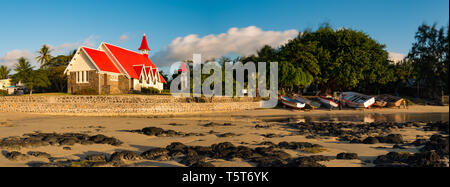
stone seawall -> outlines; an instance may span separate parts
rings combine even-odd
[[[61,114],[80,114],[103,115],[149,115],[170,114],[191,113],[217,111],[235,111],[255,109],[260,107],[260,104],[252,98],[232,98],[220,97],[209,99],[176,98],[171,96],[133,96],[128,96],[12,96],[0,97],[0,112],[21,112],[38,113]]]

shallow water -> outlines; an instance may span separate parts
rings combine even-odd
[[[275,117],[263,119],[264,121],[271,122],[363,122],[367,123],[376,122],[422,122],[445,121],[449,121],[449,113],[407,113],[385,114],[378,114],[371,113],[367,114],[323,114],[317,115],[297,116],[278,118],[280,117]]]

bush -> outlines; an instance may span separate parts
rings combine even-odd
[[[151,94],[149,95],[154,94],[160,94],[161,92],[161,91],[155,88],[151,87],[149,88],[141,88],[141,93],[144,94]]]
[[[94,89],[90,88],[87,88],[80,90],[74,93],[76,95],[98,95],[98,92]]]
[[[0,90],[0,96],[8,96],[8,91],[6,90]]]

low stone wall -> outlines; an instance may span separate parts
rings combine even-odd
[[[12,96],[0,97],[0,112],[21,112],[40,113],[63,114],[81,114],[104,115],[149,115],[191,113],[199,112],[220,111],[235,111],[255,109],[261,105],[252,98],[236,98],[218,97],[210,99],[198,98],[200,99],[184,98],[177,98],[170,96],[152,96],[130,95],[124,96]]]

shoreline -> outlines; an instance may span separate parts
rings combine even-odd
[[[228,112],[213,112],[197,114],[184,114],[169,116],[126,116],[119,117],[97,116],[72,116],[18,113],[0,113],[0,140],[9,137],[22,137],[27,134],[34,133],[81,133],[91,136],[102,135],[115,138],[123,142],[121,146],[116,146],[105,144],[77,144],[51,145],[32,147],[24,147],[17,151],[24,154],[31,152],[44,152],[51,155],[51,159],[28,156],[26,159],[13,161],[8,159],[4,155],[0,155],[0,166],[5,167],[13,166],[24,167],[36,162],[49,163],[56,163],[60,160],[85,160],[87,156],[100,153],[110,157],[119,150],[125,150],[140,153],[156,148],[164,148],[175,142],[180,142],[188,146],[211,146],[218,143],[229,142],[236,146],[244,146],[253,149],[260,147],[267,147],[266,142],[277,144],[284,142],[306,142],[323,146],[324,151],[317,153],[310,153],[297,150],[281,149],[293,158],[304,156],[322,155],[335,158],[337,154],[345,152],[357,153],[360,159],[352,160],[343,160],[335,159],[319,163],[329,167],[370,167],[375,165],[365,162],[373,162],[378,156],[387,154],[392,151],[407,151],[413,153],[419,152],[419,147],[405,145],[407,149],[395,149],[392,144],[387,143],[367,144],[353,144],[339,140],[338,136],[322,137],[310,137],[306,134],[299,134],[299,130],[287,125],[295,123],[267,119],[276,117],[290,120],[292,116],[348,115],[355,116],[362,114],[374,114],[421,113],[426,117],[435,112],[448,113],[448,107],[436,106],[412,106],[408,109],[383,109],[334,111],[324,110],[317,110],[308,112],[279,109],[263,109]],[[418,126],[405,127],[382,132],[383,136],[390,133],[402,135],[405,141],[412,142],[418,138],[429,139],[437,131],[424,131],[420,122]],[[186,167],[178,160],[174,159],[164,160],[147,160],[125,161],[123,166],[136,167]],[[207,162],[217,167],[256,167],[254,163],[238,159],[229,160],[217,158],[208,158]],[[148,127],[153,127],[180,132],[189,136],[148,136],[134,131]],[[4,152],[11,152],[15,149],[0,149]],[[379,129],[383,130],[383,123],[379,123]],[[366,134],[362,139],[373,134]]]
[[[198,117],[209,116],[250,117],[287,117],[304,116],[327,115],[345,115],[354,114],[358,115],[367,114],[396,114],[403,113],[407,114],[416,113],[449,113],[449,106],[432,106],[416,105],[414,106],[409,106],[408,109],[388,108],[357,109],[352,109],[346,108],[342,110],[334,109],[336,110],[318,109],[308,111],[300,110],[280,109],[282,108],[264,109],[262,108],[246,110],[220,111],[210,111],[188,112],[175,112],[159,113],[155,114],[150,112],[140,113],[47,113],[25,112],[4,112],[0,113],[0,119],[2,114],[33,115],[63,116],[95,117],[138,117],[159,118],[182,117]]]

